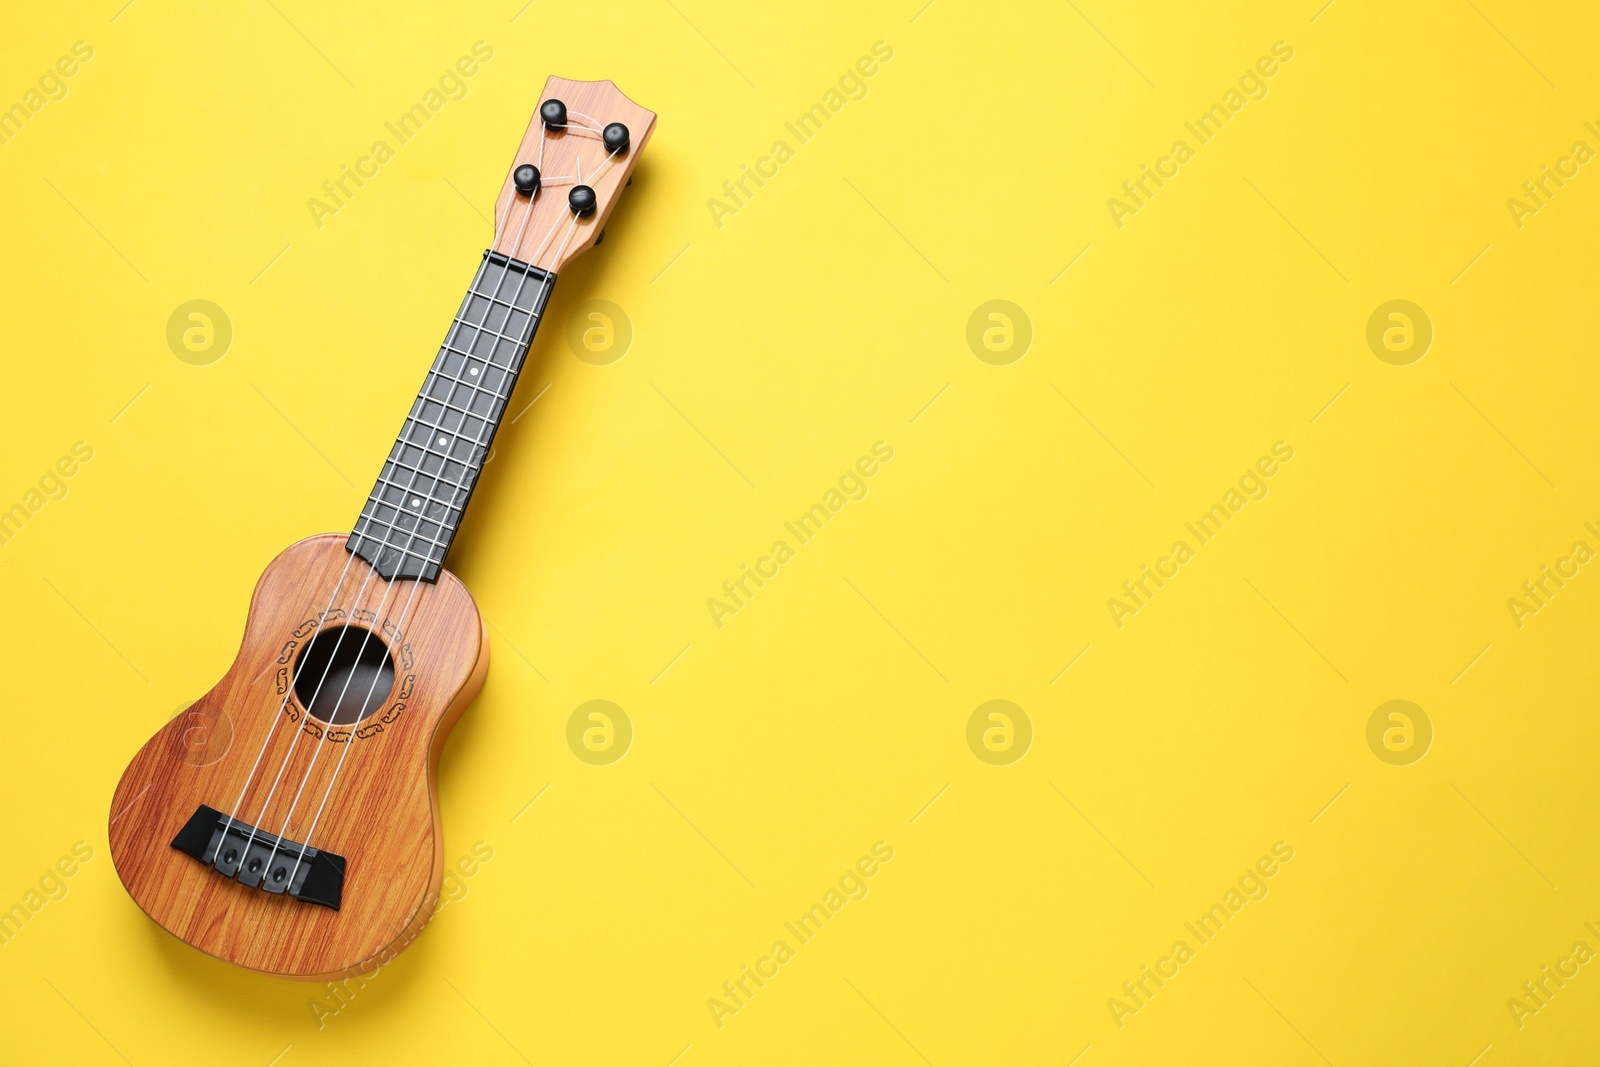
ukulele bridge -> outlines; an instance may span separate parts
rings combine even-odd
[[[202,804],[172,841],[170,846],[227,877],[273,894],[286,894],[300,900],[339,910],[345,861],[343,857],[273,835]]]

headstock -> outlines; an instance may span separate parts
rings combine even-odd
[[[654,128],[656,115],[632,102],[609,81],[580,82],[551,76],[542,90],[539,107],[517,152],[496,205],[493,250],[558,274],[571,259],[594,245]],[[625,126],[625,145],[614,124]],[[591,194],[583,196],[577,175]],[[573,208],[575,188],[577,207],[588,211],[583,215]]]

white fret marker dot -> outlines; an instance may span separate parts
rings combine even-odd
[[[448,440],[442,436],[438,440],[438,444],[442,446],[446,444]]]
[[[420,507],[422,502],[419,498],[413,498],[410,504],[414,507]]]
[[[479,370],[477,367],[470,367],[469,370],[469,374],[474,376],[478,374]]]

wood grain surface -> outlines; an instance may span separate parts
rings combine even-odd
[[[447,571],[434,583],[386,582],[344,550],[344,535],[325,533],[291,545],[268,566],[253,594],[240,653],[216,687],[158,731],[128,765],[112,800],[109,834],[115,868],[131,896],[152,919],[188,944],[221,959],[264,973],[317,980],[362,972],[409,942],[433,914],[441,879],[441,841],[436,782],[438,756],[450,729],[480,688],[487,670],[488,645],[480,615],[462,583]],[[309,844],[346,858],[342,905],[338,911],[244,886],[169,846],[200,803],[303,843],[325,794],[329,798]],[[290,690],[295,659],[312,639],[319,623],[328,628],[356,622],[384,634],[396,668],[395,684],[381,707],[357,725],[329,728],[306,713]]]
[[[494,250],[557,273],[573,258],[594,245],[654,128],[656,115],[631,101],[610,81],[579,82],[551,76],[547,81],[538,102],[559,98],[566,106],[573,127],[586,116],[596,120],[588,125],[603,127],[614,121],[628,126],[631,145],[606,163],[607,151],[597,136],[585,130],[546,131],[537,110],[513,159],[496,205]],[[574,182],[557,183],[557,179],[578,174],[580,166],[585,182],[595,190],[599,202],[594,214],[575,220],[566,200]],[[516,192],[511,175],[523,163],[538,165],[545,183],[531,201]]]

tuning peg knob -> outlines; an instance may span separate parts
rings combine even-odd
[[[569,194],[569,207],[576,216],[585,217],[594,213],[597,206],[597,197],[595,191],[587,185],[575,185]]]
[[[540,116],[547,128],[565,127],[568,120],[567,108],[563,102],[558,99],[552,98],[543,102],[540,108]]]
[[[626,151],[630,140],[630,135],[627,127],[623,123],[612,122],[605,127],[602,134],[604,144],[609,153],[614,154]]]
[[[525,196],[532,196],[540,187],[541,175],[539,169],[531,164],[524,164],[515,168],[513,174],[514,185],[518,193]]]

